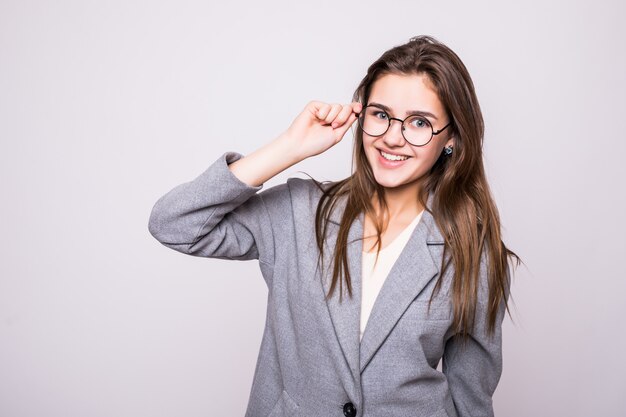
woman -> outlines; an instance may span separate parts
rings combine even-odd
[[[348,105],[311,101],[281,136],[247,156],[227,151],[194,180],[175,187],[156,202],[149,221],[149,232],[165,246],[190,255],[233,260],[257,259],[269,291],[266,323],[246,416],[449,416],[493,416],[492,396],[502,372],[501,327],[509,293],[509,258],[518,257],[501,242],[499,214],[489,191],[482,162],[483,119],[471,79],[458,55],[430,36],[420,36],[389,50],[371,65]],[[353,174],[340,182],[319,183],[311,179],[288,178],[287,182],[257,193],[267,180],[302,160],[321,153],[338,143],[356,121]]]

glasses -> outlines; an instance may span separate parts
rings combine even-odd
[[[385,110],[374,105],[368,105],[363,108],[358,118],[358,122],[361,129],[367,134],[374,137],[381,136],[387,132],[391,125],[391,121],[394,120],[401,122],[402,126],[401,132],[405,140],[410,144],[416,146],[424,146],[428,144],[434,135],[438,135],[449,126],[451,122],[438,131],[435,132],[430,122],[424,116],[414,115],[409,116],[403,120],[401,119],[390,117]]]

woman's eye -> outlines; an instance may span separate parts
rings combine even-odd
[[[385,119],[387,118],[387,114],[385,112],[381,112],[377,111],[378,112],[374,112],[375,117],[383,119]]]
[[[421,118],[416,118],[410,121],[411,126],[417,128],[423,128],[428,126],[428,124],[426,120]]]

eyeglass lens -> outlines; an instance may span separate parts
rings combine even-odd
[[[373,106],[366,106],[361,113],[359,117],[359,125],[365,133],[371,136],[381,136],[390,128],[390,120],[389,116],[383,109]],[[417,146],[423,145],[429,142],[433,133],[432,127],[428,120],[422,116],[414,115],[406,119],[402,126],[402,132],[406,140],[411,144]]]

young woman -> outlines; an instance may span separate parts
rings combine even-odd
[[[517,256],[503,245],[497,208],[490,194],[482,162],[483,120],[471,78],[457,54],[430,36],[419,36],[382,54],[369,68],[348,105],[311,101],[281,136],[247,156],[233,151],[226,152],[194,180],[177,186],[155,202],[149,221],[150,233],[165,246],[190,255],[233,260],[257,259],[269,291],[266,322],[246,416],[395,416],[472,417],[493,415],[492,398],[502,372],[501,325],[508,302],[511,262]],[[353,123],[358,127],[355,136],[352,175],[342,181],[321,183],[311,179],[289,178],[286,182],[260,192],[264,182],[302,160],[322,153],[340,141]]]

